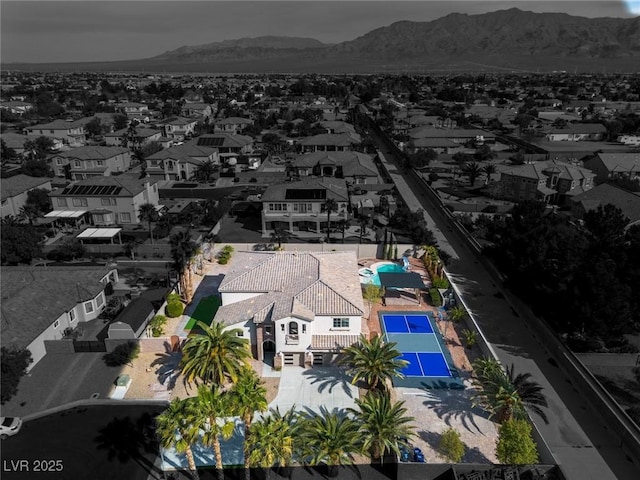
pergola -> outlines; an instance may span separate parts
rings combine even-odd
[[[82,240],[94,240],[92,239],[101,240],[109,240],[112,245],[114,242],[114,237],[118,237],[118,243],[122,244],[120,233],[122,229],[120,228],[88,228],[82,232],[75,237],[80,240],[81,243],[86,243]]]
[[[414,272],[397,273],[391,272],[379,272],[378,274],[381,286],[386,290],[384,296],[386,300],[388,291],[391,289],[396,290],[412,289],[419,305],[421,302],[420,290],[425,288],[424,282],[419,274]]]
[[[88,211],[86,210],[54,210],[44,215],[44,217],[53,219],[54,223],[58,220],[64,220],[68,219],[72,220],[74,224],[77,228],[79,220],[81,220]]]

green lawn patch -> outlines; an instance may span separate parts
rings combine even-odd
[[[201,321],[208,325],[210,325],[215,314],[221,303],[220,297],[216,295],[212,295],[201,299],[186,325],[184,330],[193,330],[197,321]]]

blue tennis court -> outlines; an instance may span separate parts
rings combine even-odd
[[[395,342],[401,354],[401,359],[408,362],[406,367],[401,370],[405,378],[394,378],[393,382],[395,386],[403,386],[417,388],[464,388],[462,382],[454,365],[451,356],[439,331],[434,325],[432,320],[427,312],[380,312],[379,316],[387,342]]]

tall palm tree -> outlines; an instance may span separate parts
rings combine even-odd
[[[408,438],[415,435],[411,424],[415,418],[406,415],[408,410],[403,406],[405,402],[392,402],[388,392],[371,392],[356,400],[357,409],[348,409],[353,414],[360,425],[360,433],[363,443],[363,449],[370,452],[375,460],[379,458],[382,464],[385,453],[394,451],[400,457],[399,443],[401,438]]]
[[[360,229],[359,239],[359,243],[362,243],[363,238],[367,233],[367,227],[369,224],[369,218],[367,217],[360,217],[359,223]]]
[[[332,213],[337,212],[338,208],[338,203],[335,199],[331,198],[327,198],[322,204],[322,211],[327,212],[327,243],[331,242],[330,241],[330,218]]]
[[[361,379],[366,381],[370,389],[374,390],[380,386],[384,387],[384,382],[395,376],[402,378],[403,374],[399,371],[408,365],[407,361],[399,359],[401,353],[395,348],[397,344],[394,342],[385,343],[381,336],[376,336],[369,340],[363,335],[361,335],[359,342],[344,349],[344,356],[342,362],[347,366],[349,374],[353,375],[352,383],[356,383]]]
[[[491,178],[492,174],[496,173],[497,169],[495,165],[490,163],[489,163],[482,168],[482,172],[486,175],[486,179],[485,184],[486,184],[491,181]]]
[[[342,235],[342,242],[344,245],[345,239],[345,233],[347,229],[348,229],[350,225],[350,221],[347,219],[343,219],[339,221],[337,226],[340,231]]]
[[[192,404],[189,399],[183,400],[177,398],[170,403],[167,409],[160,414],[156,419],[156,432],[160,445],[165,448],[174,448],[178,453],[186,455],[188,465],[192,478],[199,480],[199,475],[195,463],[192,447],[200,439],[200,430],[192,421],[193,412]]]
[[[192,287],[191,270],[190,268],[193,255],[197,252],[197,244],[191,239],[190,230],[176,232],[170,237],[171,253],[174,263],[174,267],[178,273],[180,278],[180,285],[182,293],[188,303],[191,299],[192,293],[191,291]]]
[[[232,409],[230,394],[221,390],[218,386],[214,385],[210,387],[205,385],[198,386],[198,396],[188,399],[192,402],[194,410],[197,414],[191,417],[192,422],[202,433],[202,444],[213,449],[216,461],[216,469],[219,480],[224,480],[224,468],[220,441],[221,439],[228,440],[233,435],[235,428],[235,422],[231,419]]]
[[[147,203],[140,205],[138,212],[138,218],[140,221],[144,221],[148,222],[148,226],[151,243],[153,243],[152,223],[159,219],[159,214],[154,204]]]
[[[20,208],[18,216],[19,219],[28,221],[29,225],[33,225],[35,221],[40,215],[41,213],[37,207],[31,204],[26,204]]]
[[[290,239],[291,235],[289,231],[285,229],[280,227],[276,227],[273,231],[270,236],[271,241],[278,244],[278,250],[282,249],[282,242],[286,242]]]
[[[337,465],[348,465],[354,463],[354,454],[362,452],[362,443],[358,423],[353,419],[340,412],[330,412],[323,407],[319,414],[313,413],[304,415],[303,425],[300,430],[300,434],[304,448],[304,455],[310,465],[326,464],[329,468],[329,476],[337,476]]]
[[[214,162],[210,160],[204,160],[197,168],[194,174],[194,179],[200,183],[209,183],[214,176],[218,168]]]
[[[516,375],[514,371],[514,364],[507,368],[507,376],[510,382],[514,387],[524,406],[542,418],[545,423],[549,423],[546,415],[540,407],[548,408],[548,403],[544,394],[542,393],[543,387],[536,382],[530,380],[532,374],[528,373],[520,373]]]
[[[480,175],[482,171],[480,166],[476,162],[472,161],[465,164],[462,168],[463,173],[469,178],[469,182],[472,187],[476,180]]]
[[[252,432],[251,428],[253,417],[256,411],[262,412],[266,410],[268,405],[266,397],[266,389],[262,382],[253,369],[249,367],[245,367],[241,371],[236,381],[229,392],[235,413],[242,417],[245,427],[244,456],[246,479],[250,480],[250,465],[248,448]]]
[[[277,409],[271,409],[268,414],[252,424],[251,433],[247,440],[246,453],[250,467],[257,467],[268,468],[275,466],[285,468],[290,465],[295,455],[294,442],[298,435],[298,415],[292,408],[283,414]]]
[[[236,383],[243,368],[247,366],[251,355],[248,341],[237,335],[239,329],[225,330],[225,324],[218,322],[213,322],[210,326],[198,320],[196,324],[202,332],[189,337],[182,348],[183,354],[180,364],[180,369],[186,383],[190,383],[199,381],[210,385],[217,384],[222,385],[229,381]]]

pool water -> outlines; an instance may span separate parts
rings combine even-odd
[[[380,280],[377,272],[388,273],[403,273],[404,271],[403,267],[397,264],[393,263],[382,263],[384,264],[376,265],[372,266],[371,271],[374,272],[372,275],[361,275],[361,282],[366,284],[371,283],[378,286],[381,286]]]

